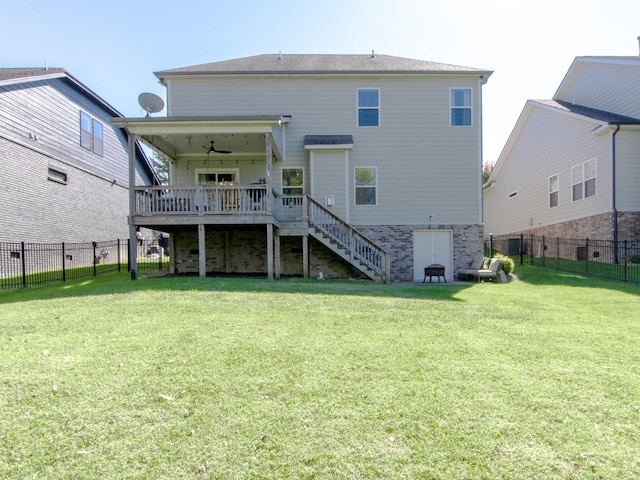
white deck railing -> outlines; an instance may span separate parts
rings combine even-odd
[[[166,186],[154,187],[136,187],[135,192],[135,215],[174,214],[246,214],[267,213],[271,212],[270,199],[266,194],[266,185],[241,186],[237,185],[225,185],[223,186],[202,186],[170,187]]]

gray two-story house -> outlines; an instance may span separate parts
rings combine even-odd
[[[131,156],[137,185],[150,185],[158,183],[155,174],[139,144],[130,151],[126,132],[112,124],[111,119],[121,114],[91,90],[62,68],[0,68],[0,160],[3,170],[0,192],[0,241],[43,243],[104,241],[129,237],[128,215],[129,161]]]
[[[482,167],[482,88],[492,71],[375,54],[367,55],[262,55],[156,72],[167,91],[167,117],[114,119],[114,123],[165,156],[170,162],[170,186],[156,188],[134,185],[131,200],[131,228],[142,226],[170,232],[173,272],[204,275],[213,273],[260,274],[270,278],[286,275],[334,277],[366,276],[379,281],[423,281],[424,266],[442,264],[447,278],[482,251],[481,171]]]

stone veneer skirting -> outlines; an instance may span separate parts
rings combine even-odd
[[[482,255],[483,249],[482,235],[483,229],[482,225],[405,225],[383,226],[356,226],[358,230],[391,254],[391,280],[395,282],[402,281],[413,281],[413,234],[415,230],[451,230],[453,234],[453,266],[455,271],[466,267],[472,258]],[[266,241],[266,226],[251,226],[223,227],[206,227],[205,240],[207,273],[267,274]],[[324,278],[363,278],[360,272],[314,239],[309,237],[309,273],[311,277],[318,277],[321,272]],[[177,274],[198,273],[198,240],[197,227],[186,227],[172,233],[172,271]],[[281,237],[281,274],[285,276],[303,276],[302,244],[302,237]]]
[[[613,240],[614,227],[613,216],[611,212],[573,220],[556,224],[532,228],[525,231],[513,232],[505,235],[521,235],[519,234],[539,236],[554,237],[568,239],[578,239]],[[618,212],[618,240],[640,241],[640,212]]]

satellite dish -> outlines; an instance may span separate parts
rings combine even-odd
[[[161,111],[164,107],[164,101],[157,95],[152,93],[144,92],[139,95],[138,100],[139,103],[146,113],[146,116],[149,117],[153,113]]]

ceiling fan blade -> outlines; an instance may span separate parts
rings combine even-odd
[[[230,154],[233,152],[224,150],[218,150],[214,149],[213,151],[217,153],[226,154]]]

